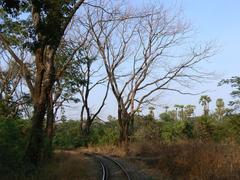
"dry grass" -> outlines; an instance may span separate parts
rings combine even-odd
[[[176,143],[163,144],[156,142],[144,142],[137,144],[135,143],[130,146],[130,152],[127,157],[123,149],[116,146],[109,145],[107,146],[93,146],[86,149],[80,149],[75,152],[85,152],[92,153],[90,152],[105,154],[115,156],[124,157],[124,159],[131,162],[141,170],[144,170],[148,174],[156,178],[152,179],[160,179],[195,180],[211,180],[218,179],[225,180],[240,179],[240,146],[236,144],[216,144],[210,142],[206,143],[190,141],[184,141]]]
[[[74,151],[57,151],[54,156],[54,157],[49,163],[45,163],[45,164],[36,174],[31,176],[32,177],[19,177],[15,179],[26,180],[94,180],[98,179],[98,171],[96,167],[95,161],[83,155],[82,153]]]
[[[190,141],[184,141],[176,143],[163,144],[156,142],[147,142],[136,144],[132,144],[130,147],[130,154],[126,157],[125,153],[123,149],[116,146],[104,146],[90,147],[87,149],[81,149],[81,151],[86,152],[92,152],[116,156],[124,157],[132,162],[141,169],[145,169],[143,170],[154,177],[159,180],[160,176],[165,178],[162,179],[193,180],[211,180],[215,179],[228,180],[240,179],[240,146],[236,144],[216,144],[210,142],[206,143]]]
[[[240,179],[240,149],[239,145],[229,144],[227,145],[210,143],[192,142],[180,142],[182,143],[168,144],[158,144],[156,143],[152,144],[148,143],[133,145],[131,149],[132,149],[131,156],[139,157],[138,160],[145,163],[150,169],[154,169],[163,173],[166,177],[170,177],[172,179],[190,179],[188,180],[195,179],[207,180],[218,179]]]
[[[113,145],[104,145],[100,146],[90,146],[87,148],[83,148],[78,150],[81,152],[90,153],[96,153],[108,155],[113,156],[123,157],[126,156],[126,152],[121,148],[117,146]]]

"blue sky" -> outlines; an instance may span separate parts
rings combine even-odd
[[[220,80],[224,78],[228,78],[232,76],[239,75],[239,68],[240,36],[240,0],[228,0],[230,1],[222,0],[165,0],[161,1],[155,0],[156,1],[140,0],[132,0],[131,3],[134,6],[143,6],[151,2],[164,4],[166,8],[175,9],[180,7],[182,9],[185,20],[191,23],[194,30],[193,38],[200,42],[203,42],[211,40],[215,41],[218,46],[218,51],[216,55],[208,60],[209,61],[202,64],[203,68],[211,72],[215,71],[218,75],[216,79],[202,84],[195,84],[194,89],[201,91],[208,90],[207,94],[211,96],[212,100],[210,106],[211,110],[214,110],[215,102],[217,98],[223,98],[226,105],[231,98],[229,95],[231,88],[227,87],[218,87],[217,85]],[[157,103],[161,105],[167,105],[171,107],[175,104],[193,104],[197,106],[196,113],[201,113],[201,108],[198,102],[200,96],[191,96],[181,95],[174,93],[165,93],[159,100]],[[109,114],[116,115],[117,110],[114,97],[110,97],[100,117],[105,117]],[[67,109],[67,114],[70,114],[72,118],[78,118],[79,114],[75,107],[71,109]],[[157,117],[159,113],[164,110],[162,108],[158,108],[156,113]],[[100,91],[95,94],[101,94]],[[92,101],[93,105],[95,103],[93,99]],[[80,109],[79,105],[77,109]]]
[[[240,28],[240,20],[239,22],[240,13],[239,9],[240,5],[240,1],[236,0],[231,0],[227,1],[223,0],[213,0],[209,1],[205,0],[183,0],[179,2],[184,12],[184,17],[191,22],[193,27],[196,31],[195,39],[202,41],[215,40],[220,47],[216,55],[210,59],[210,62],[207,62],[203,65],[210,71],[215,71],[218,75],[219,73],[219,77],[216,81],[212,81],[206,84],[196,85],[199,89],[204,89],[209,90],[208,94],[212,97],[212,102],[210,108],[213,110],[217,98],[223,98],[227,104],[230,99],[229,93],[231,92],[231,88],[225,87],[217,87],[218,81],[223,78],[227,78],[235,75],[239,75],[239,57],[238,53],[240,49],[240,34],[239,36]],[[174,95],[174,97],[180,101],[178,102],[183,104],[188,103],[198,105],[198,97]],[[200,111],[198,107],[198,112]]]

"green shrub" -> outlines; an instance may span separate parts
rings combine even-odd
[[[149,124],[143,128],[138,129],[135,133],[134,136],[134,140],[138,141],[140,142],[144,140],[144,141],[159,140],[160,138],[159,133],[160,135],[160,130],[159,125],[155,124],[155,126],[152,125],[154,124],[149,125]]]
[[[171,122],[175,120],[169,115],[171,114],[165,112],[160,114],[160,119],[165,122]]]
[[[56,130],[55,135],[53,141],[55,148],[66,149],[70,149],[78,147],[85,146],[89,144],[97,145],[110,144],[114,144],[117,142],[118,136],[118,128],[117,121],[108,122],[104,124],[102,123],[93,123],[89,135],[84,137],[80,133],[80,125],[79,121],[76,121],[70,120],[57,124],[56,126]]]
[[[56,130],[55,135],[53,139],[53,145],[57,148],[66,149],[70,149],[78,147],[82,145],[83,143],[83,139],[81,139],[80,134],[80,125],[79,121],[68,120],[70,121],[65,121],[56,125]]]
[[[185,120],[184,123],[185,121],[185,125],[182,131],[182,132],[184,136],[185,137],[190,139],[193,138],[194,134],[194,124],[192,120]]]
[[[1,118],[0,121],[0,174],[3,174],[17,171],[20,167],[27,140],[27,137],[29,133],[29,121],[25,120],[17,119],[13,119]]]
[[[232,116],[225,117],[222,123],[222,133],[225,139],[229,140],[233,140],[239,143],[240,143],[240,115],[230,115]]]
[[[161,139],[164,141],[175,141],[183,137],[184,137],[183,132],[185,128],[185,121],[173,121],[171,122],[163,122],[161,128]]]
[[[103,145],[112,144],[116,144],[118,140],[119,136],[119,132],[117,127],[113,128],[110,128],[108,127],[104,129],[104,135],[100,137],[99,142],[98,140],[98,144]]]
[[[177,121],[173,120],[160,122],[154,119],[151,119],[147,116],[136,116],[134,124],[134,135],[131,137],[132,141],[149,141],[154,140],[166,142],[169,142],[181,140],[194,139],[204,141],[223,142],[231,140],[234,140],[240,143],[240,120],[239,116],[232,116],[224,117],[222,121],[217,120],[214,116],[205,116],[192,118],[188,120],[183,120]],[[56,125],[56,130],[54,140],[53,139],[54,146],[58,148],[69,149],[89,145],[87,144],[97,145],[116,144],[118,140],[119,136],[119,129],[117,120],[112,120],[108,122],[104,123],[98,122],[94,122],[91,128],[89,135],[85,137],[81,136],[79,130],[79,121],[73,121],[69,120]]]
[[[210,116],[203,116],[195,119],[194,124],[194,137],[202,141],[218,141],[222,139],[219,139],[219,133],[221,133],[220,129],[220,121],[218,121],[212,117]]]

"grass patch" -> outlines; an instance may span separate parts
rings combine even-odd
[[[69,179],[74,180],[92,180],[97,179],[98,176],[96,168],[96,163],[95,165],[94,161],[89,158],[78,152],[72,151],[57,151],[59,152],[55,152],[53,159],[48,162],[44,163],[35,174],[27,177],[22,175],[17,176],[12,174],[7,177],[1,177],[4,179],[9,180],[7,179],[28,180],[51,180],[55,179],[60,180],[65,180]]]
[[[158,143],[151,144],[145,143],[144,144],[133,145],[131,155],[137,157],[138,161],[144,162],[145,165],[151,169],[153,169],[162,173],[167,177],[169,177],[172,179],[199,179],[203,180],[216,179],[240,179],[240,149],[239,145],[233,144],[219,144],[211,143],[191,142],[184,142],[164,144],[156,144]]]

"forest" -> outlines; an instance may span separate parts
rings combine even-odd
[[[126,179],[153,179],[240,179],[240,77],[236,75],[226,78],[218,78],[218,88],[225,87],[231,88],[230,99],[224,99],[221,95],[215,100],[205,91],[193,90],[193,86],[216,78],[216,73],[199,68],[219,53],[216,42],[210,40],[203,43],[197,41],[194,37],[191,23],[185,19],[181,10],[165,8],[164,4],[146,2],[146,6],[134,7],[129,1],[101,0],[2,0],[0,6],[0,179]],[[193,104],[182,104],[176,99],[174,106],[163,104],[161,99],[164,92],[170,100],[172,93],[187,97],[193,96],[199,100]],[[113,162],[123,170],[122,174],[114,174]],[[78,114],[78,118],[72,118],[70,110],[72,106]],[[106,177],[102,178],[101,168],[105,166],[102,170]],[[196,104],[201,110],[197,110]]]

